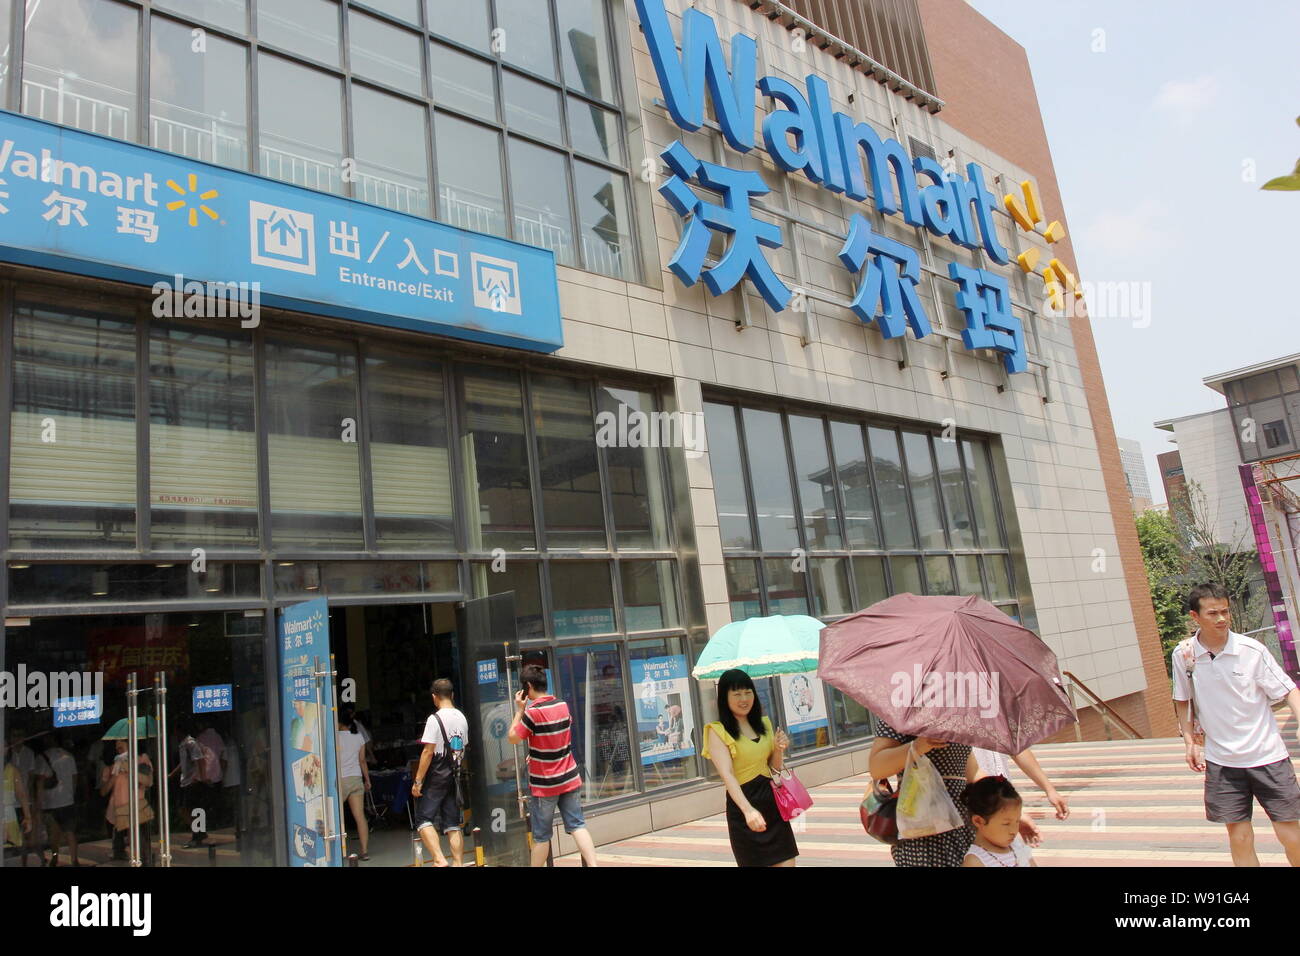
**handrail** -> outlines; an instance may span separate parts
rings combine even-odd
[[[1098,712],[1103,719],[1111,719],[1132,739],[1142,739],[1142,735],[1136,730],[1075,675],[1068,671],[1062,671],[1063,676],[1070,682],[1071,686],[1076,686],[1092,699],[1094,709],[1101,708]],[[1073,697],[1070,701],[1073,705]]]

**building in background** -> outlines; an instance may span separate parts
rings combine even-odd
[[[1153,501],[1141,444],[1137,440],[1119,438],[1118,441],[1123,469],[1131,503],[1135,514],[1140,514],[1152,506]]]
[[[103,671],[102,716],[66,732],[94,761],[103,723],[123,716],[127,675],[166,673],[177,717],[210,729],[236,759],[239,783],[212,814],[222,862],[285,863],[315,839],[288,831],[283,808],[295,800],[328,814],[313,768],[280,757],[312,740],[308,697],[281,697],[281,659],[299,646],[277,623],[287,606],[327,597],[330,641],[392,787],[413,755],[432,677],[453,676],[471,719],[475,819],[509,818],[518,839],[516,756],[505,740],[514,657],[543,664],[572,708],[591,828],[604,841],[718,811],[722,794],[698,748],[714,696],[685,675],[710,634],[735,618],[804,612],[832,622],[892,593],[979,594],[1044,637],[1066,672],[1145,736],[1172,736],[1175,724],[1124,473],[1089,326],[1072,293],[1078,271],[1024,50],[960,0],[840,0],[790,8],[765,1],[263,0],[0,0],[5,201],[0,238],[0,324],[8,432],[0,447],[6,667]],[[794,737],[793,759],[810,785],[865,769],[872,715],[812,677],[758,681],[765,708]],[[715,103],[679,65],[684,16],[715,72],[752,70],[764,93],[720,82]],[[31,736],[50,730],[52,713],[0,716]],[[1111,733],[1091,706],[1079,714],[1088,738]]]
[[[1170,507],[1188,507],[1187,500],[1199,498],[1215,540],[1234,550],[1255,549],[1260,559],[1260,587],[1267,593],[1268,625],[1276,630],[1269,638],[1289,672],[1296,673],[1297,663],[1292,633],[1300,582],[1296,547],[1300,528],[1300,374],[1300,355],[1292,355],[1204,378],[1204,384],[1225,397],[1228,406],[1218,410],[1156,422],[1154,426],[1172,432],[1179,451],[1159,456]],[[1193,483],[1201,490],[1199,496],[1188,489]]]

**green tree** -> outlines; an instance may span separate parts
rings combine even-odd
[[[1188,620],[1184,603],[1186,574],[1185,553],[1181,545],[1175,521],[1167,511],[1148,510],[1136,518],[1136,525],[1167,669],[1172,648],[1188,634]]]
[[[1300,190],[1300,161],[1298,159],[1293,173],[1271,179],[1264,184],[1260,188],[1264,190],[1293,191]],[[1300,126],[1300,117],[1296,121]]]

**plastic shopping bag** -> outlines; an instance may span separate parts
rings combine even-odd
[[[963,826],[965,821],[949,795],[942,777],[929,759],[917,754],[910,745],[897,801],[897,824],[899,839],[911,839],[946,832]]]

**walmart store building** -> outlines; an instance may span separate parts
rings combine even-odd
[[[1043,635],[1067,671],[1145,736],[1172,733],[1165,679],[1097,357],[1083,312],[1066,317],[1077,271],[1023,49],[958,0],[518,0],[0,0],[0,347],[8,428],[0,453],[4,669],[103,673],[99,718],[79,724],[56,707],[3,710],[5,736],[35,754],[58,736],[82,768],[77,822],[85,842],[103,841],[103,808],[90,783],[106,764],[100,737],[124,712],[127,674],[167,675],[172,724],[220,750],[223,772],[201,800],[222,852],[193,862],[289,863],[284,807],[304,795],[282,759],[279,608],[325,596],[340,681],[372,735],[379,768],[399,769],[417,752],[431,678],[452,675],[475,730],[476,814],[513,813],[513,751],[504,743],[506,652],[542,662],[574,710],[591,827],[601,842],[716,812],[722,797],[697,749],[713,691],[686,676],[708,635],[734,618],[804,612],[830,621],[895,592],[981,594]],[[811,676],[762,682],[766,708],[793,733],[801,773],[812,783],[864,770],[871,715]],[[196,801],[173,785],[174,821]],[[1106,734],[1092,709],[1079,714],[1089,736]]]

